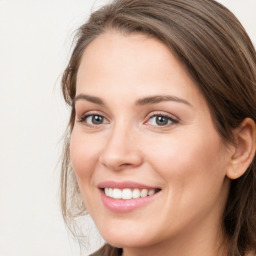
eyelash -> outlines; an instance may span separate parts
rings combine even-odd
[[[154,127],[168,127],[171,125],[176,124],[179,122],[177,118],[175,118],[172,116],[165,113],[159,112],[153,112],[146,118],[146,122],[144,122],[144,124],[148,124]],[[96,113],[87,113],[83,115],[78,119],[78,122],[87,124],[86,125],[86,126],[91,127],[96,127],[101,125],[107,120],[103,115]],[[154,118],[158,118],[156,117],[164,118],[167,120],[168,124],[158,125],[153,125],[149,123],[150,119]],[[97,124],[91,124],[86,121],[88,117],[98,117],[103,118],[103,123]]]
[[[102,115],[97,113],[93,113],[89,112],[91,113],[87,113],[81,116],[78,120],[78,122],[83,123],[87,124],[86,125],[86,126],[93,127],[101,125],[102,124],[89,124],[87,120],[86,122],[87,118],[92,117],[96,117],[96,116],[105,119],[103,120],[108,120]]]
[[[172,116],[165,113],[159,112],[152,112],[154,113],[150,113],[150,114],[147,118],[147,122],[146,120],[145,124],[148,124],[150,120],[150,119],[159,117],[167,119],[168,123],[169,122],[168,124],[160,125],[152,125],[150,126],[157,127],[169,127],[170,125],[177,124],[179,122],[177,118],[175,118]]]

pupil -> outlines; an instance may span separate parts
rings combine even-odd
[[[92,122],[94,123],[92,124],[101,124],[103,120],[104,119],[100,116],[96,115],[97,116],[93,116]]]
[[[164,117],[160,116],[158,116],[156,120],[156,123],[159,125],[164,125],[168,124],[168,119]]]

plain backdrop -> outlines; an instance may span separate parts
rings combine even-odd
[[[69,234],[62,220],[59,203],[59,180],[60,172],[58,162],[61,151],[61,140],[68,118],[68,108],[62,100],[60,90],[60,78],[70,56],[72,40],[75,31],[86,19],[91,11],[95,9],[108,1],[76,0],[43,0],[0,0],[0,256],[76,256],[80,255],[79,247]],[[256,42],[256,21],[255,17],[256,5],[256,0],[222,0],[222,2],[234,12],[247,30],[255,45]],[[86,218],[86,225],[90,239],[89,245],[82,255],[87,255],[101,245],[102,242],[91,220]]]

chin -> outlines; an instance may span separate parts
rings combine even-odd
[[[151,244],[150,240],[151,240],[148,236],[148,235],[138,233],[138,230],[133,232],[120,232],[120,230],[117,226],[116,228],[116,232],[112,232],[108,231],[104,232],[100,232],[104,240],[111,245],[118,248],[137,247],[144,247],[149,245],[150,244]]]
[[[127,239],[117,238],[105,239],[106,242],[114,247],[121,248],[132,248],[145,247],[149,245],[151,243],[147,243],[140,238],[134,239],[128,239],[127,235],[126,238]]]

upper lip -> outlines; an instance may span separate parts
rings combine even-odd
[[[121,189],[128,188],[148,189],[160,189],[157,187],[155,187],[139,183],[130,181],[117,182],[115,181],[103,181],[98,184],[98,188],[102,189],[105,188],[117,188]]]

